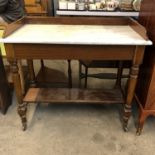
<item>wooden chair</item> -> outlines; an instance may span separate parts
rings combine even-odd
[[[102,79],[116,79],[116,81],[115,86],[117,87],[121,86],[121,78],[127,78],[130,76],[127,74],[123,75],[123,68],[129,68],[131,66],[130,63],[130,62],[115,61],[111,61],[95,60],[89,61],[83,60],[79,60],[79,87],[81,87],[81,81],[83,78],[85,82],[84,83],[84,88],[87,88],[87,81],[88,77]],[[95,73],[97,74],[88,73],[88,69],[91,68],[117,68],[117,73]],[[82,67],[84,67],[84,72],[82,72]]]

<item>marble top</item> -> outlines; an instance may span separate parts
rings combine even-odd
[[[9,43],[33,43],[42,44],[40,43],[47,44],[73,44],[92,45],[152,45],[151,41],[143,39],[142,37],[129,26],[125,26],[97,25],[47,25],[31,24],[27,24],[22,27],[9,36],[0,40],[0,42]]]

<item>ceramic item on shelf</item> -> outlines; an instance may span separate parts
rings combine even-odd
[[[106,1],[106,7],[108,11],[113,11],[117,8],[119,4],[118,0],[110,0]]]
[[[133,3],[132,5],[133,1],[134,0],[120,0],[119,8],[122,10],[126,10],[129,11],[133,10]]]
[[[68,1],[68,10],[75,10],[76,8],[76,3],[72,1]]]
[[[100,2],[96,2],[95,5],[96,5],[96,9],[99,10],[101,5],[101,3]]]
[[[85,10],[85,3],[81,2],[83,3],[78,3],[78,10]]]
[[[89,10],[96,10],[96,5],[94,4],[89,4]]]
[[[66,10],[68,8],[68,4],[67,1],[63,0],[60,0],[59,3],[59,9],[62,10]]]
[[[100,9],[105,10],[106,10],[106,1],[105,0],[101,0]]]
[[[141,1],[143,0],[134,0],[133,3],[133,9],[136,11],[140,11]]]
[[[94,3],[94,0],[88,0],[88,3]]]

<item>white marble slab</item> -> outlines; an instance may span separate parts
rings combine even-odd
[[[151,45],[151,41],[147,41],[144,39],[129,26],[99,26],[79,25],[43,25],[27,24],[22,27],[6,38],[0,40],[1,42],[8,43],[34,43],[41,44],[39,43],[52,44],[71,44],[98,45]]]

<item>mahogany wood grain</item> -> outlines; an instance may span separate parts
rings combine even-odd
[[[148,47],[146,48],[144,58],[143,63],[140,68],[140,72],[137,85],[136,94],[136,99],[139,105],[140,109],[138,124],[137,129],[137,134],[140,135],[142,131],[144,123],[146,119],[149,115],[155,115],[155,10],[154,3],[155,5],[155,0],[143,0],[141,6],[141,8],[139,22],[146,28],[148,36],[153,42],[153,46]]]
[[[16,52],[15,56],[18,60],[18,58],[36,59],[43,59],[41,58],[48,59],[79,59],[92,60],[92,58],[95,60],[118,60],[118,56],[119,58],[119,60],[132,60],[136,46],[110,46],[106,45],[104,46],[100,45],[96,46],[84,45],[66,45],[46,44],[29,44],[29,46],[28,46],[25,44],[14,44],[13,47]],[[9,45],[10,47],[10,44],[9,44],[5,44],[6,48]],[[9,58],[11,53],[9,51],[8,56]],[[114,55],[118,55],[116,57],[112,56]]]
[[[60,16],[54,17],[43,17],[29,16],[25,18],[25,22],[28,24],[42,24],[40,23],[47,24],[65,24],[70,25],[68,24],[75,25],[128,25],[130,20],[128,20],[130,19],[125,17],[123,18],[119,17],[121,18],[109,17],[110,18],[104,17],[75,17],[69,18],[71,17],[64,17],[66,16],[62,17]]]
[[[24,18],[18,20],[14,22],[13,22],[10,24],[9,24],[5,27],[5,31],[4,32],[3,37],[6,37],[13,33],[13,32],[17,30],[25,24],[25,22]]]
[[[136,21],[132,19],[130,21],[130,26],[139,34],[145,39],[147,40],[148,38],[146,34],[146,30],[145,27],[144,27],[141,25]]]

